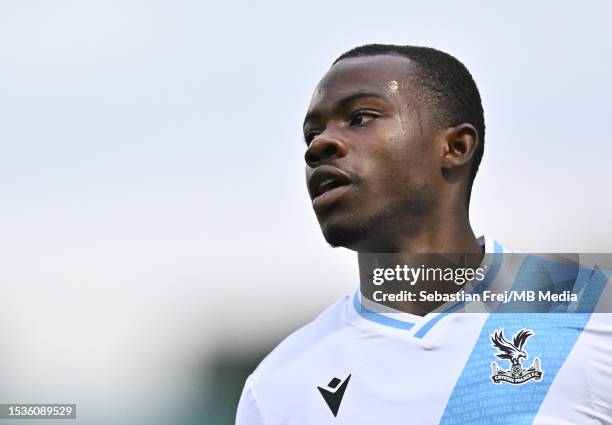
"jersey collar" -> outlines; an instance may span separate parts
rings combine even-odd
[[[358,287],[351,296],[347,313],[349,318],[354,324],[380,330],[390,330],[394,332],[406,333],[417,338],[423,338],[432,328],[449,314],[460,309],[466,303],[462,302],[446,303],[424,316],[420,316],[400,311],[377,303],[362,296]],[[484,235],[478,238],[478,243],[484,247],[485,254],[493,254],[484,256],[481,267],[486,266],[487,272],[483,281],[470,286],[469,292],[481,292],[490,286],[501,266],[502,256],[504,249],[501,244],[489,237]]]

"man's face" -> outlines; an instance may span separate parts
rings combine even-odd
[[[326,240],[334,246],[343,246],[360,251],[392,251],[401,237],[407,237],[435,202],[436,185],[440,179],[436,151],[426,113],[416,99],[411,77],[415,65],[405,57],[389,55],[343,59],[331,68],[318,85],[312,98],[304,124],[304,133],[308,148],[305,155],[307,184],[314,209]]]

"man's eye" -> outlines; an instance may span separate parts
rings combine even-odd
[[[316,137],[321,133],[317,132],[310,132],[305,134],[304,138],[307,146],[311,144],[315,137]]]
[[[354,115],[351,119],[350,124],[352,126],[362,126],[375,119],[379,117],[379,115],[372,112],[367,112],[363,111],[365,112],[359,112]]]

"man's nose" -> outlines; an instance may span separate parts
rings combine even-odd
[[[339,158],[344,156],[347,154],[348,150],[346,143],[335,137],[326,136],[325,134],[321,134],[312,141],[305,153],[305,160],[308,166],[315,167],[325,160]]]

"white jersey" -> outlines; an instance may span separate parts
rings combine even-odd
[[[600,303],[593,304],[594,313],[458,313],[450,309],[422,317],[405,313],[375,313],[362,306],[359,290],[340,299],[312,322],[291,335],[266,357],[246,381],[236,417],[236,425],[375,424],[565,424],[569,425],[612,424],[612,314],[600,313]],[[506,267],[500,257],[503,248],[493,240],[481,238],[487,252],[493,254],[485,284],[495,286],[495,275]],[[583,280],[597,281],[600,292],[595,298],[600,299],[601,292],[609,290],[609,274],[591,271]]]

